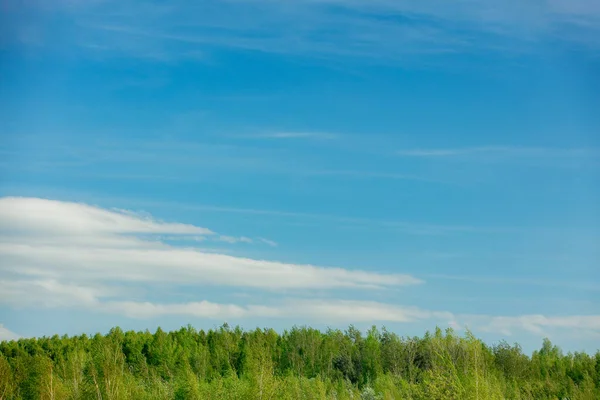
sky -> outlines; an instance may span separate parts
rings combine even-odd
[[[403,336],[422,335],[438,326],[463,333],[468,329],[488,343],[518,342],[530,353],[547,337],[567,351],[597,351],[600,341],[600,5],[594,0],[461,0],[456,2],[385,0],[209,0],[168,2],[127,0],[1,0],[0,5],[0,339],[103,332],[117,325],[127,330],[177,329],[188,324],[207,330],[223,324],[284,329],[307,324],[320,329],[383,326]]]

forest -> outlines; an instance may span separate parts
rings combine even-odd
[[[107,334],[35,338],[0,342],[0,400],[23,399],[85,399],[106,400],[129,399],[370,399],[600,399],[600,351],[594,355],[578,352],[565,354],[547,339],[530,355],[524,354],[520,346],[504,342],[488,345],[467,332],[462,336],[449,329],[445,331],[438,329],[421,337],[402,337],[385,329],[371,328],[366,334],[351,326],[345,331],[331,329],[324,332],[307,327],[298,327],[279,333],[271,329],[244,330],[225,325],[205,332],[188,326],[176,331],[136,332],[114,328]]]

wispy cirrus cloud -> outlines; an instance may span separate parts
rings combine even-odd
[[[207,236],[172,235],[171,235],[160,235],[152,237],[153,238],[160,241],[181,242],[201,242],[209,240],[218,242],[222,242],[230,244],[236,244],[240,243],[251,244],[259,243],[266,244],[273,247],[277,245],[275,241],[263,238],[252,238],[244,236],[217,235]]]
[[[306,223],[313,223],[317,224],[330,223],[345,224],[358,228],[362,227],[376,229],[385,229],[413,235],[431,235],[435,236],[453,234],[482,234],[513,233],[522,229],[518,227],[505,227],[462,225],[447,225],[422,222],[415,222],[396,220],[390,220],[339,215],[268,209],[259,209],[200,204],[190,204],[175,202],[158,202],[136,199],[125,199],[141,206],[176,207],[184,210],[195,211],[209,211],[222,213],[259,215],[298,220],[302,220]]]
[[[275,131],[264,131],[252,133],[228,134],[220,136],[240,140],[251,140],[255,141],[260,140],[271,140],[275,141],[279,140],[284,141],[306,140],[319,141],[329,141],[341,138],[338,134],[328,132],[316,131],[294,131],[279,130]]]
[[[438,0],[412,1],[391,1],[331,0],[276,2],[263,0],[239,1],[202,1],[194,3],[179,1],[166,5],[154,3],[108,1],[66,2],[52,9],[37,1],[6,8],[15,14],[25,8],[34,9],[36,14],[62,13],[65,18],[60,31],[53,26],[50,18],[26,19],[17,24],[6,17],[6,37],[19,41],[24,45],[34,37],[37,44],[67,43],[83,51],[108,56],[115,54],[165,61],[188,58],[207,60],[215,49],[231,49],[303,56],[322,59],[334,59],[351,57],[379,61],[407,62],[412,55],[424,56],[493,51],[498,53],[535,52],[542,48],[539,43],[543,41],[573,43],[594,48],[599,47],[600,10],[593,0],[557,0],[541,2],[466,0],[450,3]]]
[[[429,274],[425,275],[428,279],[435,280],[458,281],[469,282],[477,284],[511,285],[540,286],[545,287],[568,288],[579,290],[592,291],[600,291],[600,285],[593,282],[579,282],[560,280],[534,279],[532,278],[526,279],[507,276],[470,276],[460,275],[438,274]]]
[[[264,238],[260,238],[260,236],[257,240],[272,247],[277,247],[278,245],[278,243],[274,241]]]
[[[301,220],[305,223],[318,225],[331,223],[348,225],[355,228],[378,229],[384,229],[417,236],[426,235],[436,236],[454,234],[513,234],[526,228],[517,227],[507,227],[472,225],[455,225],[372,218],[341,215],[272,209],[264,209],[222,206],[217,205],[163,201],[157,201],[135,198],[111,198],[107,200],[120,201],[125,201],[140,207],[155,207],[166,208],[175,207],[182,210],[193,211],[201,211],[234,214],[241,214],[276,217],[280,220]]]
[[[521,157],[542,158],[559,158],[600,157],[600,149],[594,148],[566,148],[532,147],[500,146],[481,146],[479,147],[447,148],[406,149],[397,151],[396,154],[403,157],[428,158],[447,158],[470,157],[492,157],[515,158]]]
[[[441,179],[435,179],[435,178],[422,175],[381,171],[341,170],[322,170],[310,171],[303,171],[303,175],[323,177],[338,177],[356,179],[371,179],[415,181],[445,184],[450,184],[450,183]]]
[[[274,132],[261,133],[244,136],[242,136],[246,138],[261,139],[307,139],[326,140],[330,140],[338,138],[338,135],[332,133],[322,132],[312,132],[290,131],[280,131]]]
[[[254,241],[250,238],[244,236],[238,237],[223,235],[222,235],[218,237],[218,240],[224,242],[232,244],[239,243],[253,243]]]

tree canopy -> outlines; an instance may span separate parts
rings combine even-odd
[[[351,325],[346,331],[330,330],[323,332],[307,327],[297,327],[279,334],[270,328],[245,331],[238,327],[232,328],[225,324],[219,329],[204,331],[188,326],[174,332],[123,332],[118,326],[107,334],[34,338],[0,343],[0,400],[27,399],[315,399],[600,399],[600,354],[572,353],[564,354],[547,339],[532,356],[525,355],[518,344],[513,345],[503,342],[489,347],[468,332],[465,336],[459,336],[449,329],[444,332],[439,329],[422,337],[402,337],[385,329],[372,328],[364,335]]]

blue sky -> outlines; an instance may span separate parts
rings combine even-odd
[[[295,324],[334,328],[386,326],[402,335],[420,335],[436,326],[469,329],[490,343],[501,339],[520,342],[530,352],[547,336],[566,350],[596,350],[600,339],[600,112],[600,5],[590,0],[440,2],[332,0],[273,2],[267,0],[146,2],[101,0],[44,2],[7,0],[0,4],[0,338],[105,331],[118,324],[125,329],[173,329],[189,323],[205,329],[224,323],[285,329]]]

